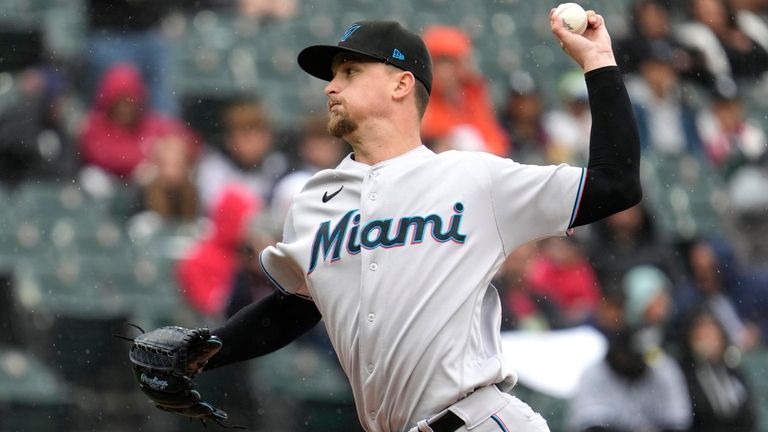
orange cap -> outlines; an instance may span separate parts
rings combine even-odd
[[[438,57],[445,57],[462,58],[468,56],[472,50],[471,41],[468,35],[463,31],[457,27],[443,26],[432,26],[424,31],[423,38],[428,50],[433,58]]]

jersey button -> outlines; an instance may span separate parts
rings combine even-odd
[[[371,313],[369,313],[367,317],[367,318],[369,322],[373,322],[375,318],[375,314]]]
[[[372,373],[374,369],[374,365],[372,364],[368,364],[367,369],[368,372],[371,373]]]
[[[371,263],[369,266],[369,267],[371,271],[375,271],[379,268],[378,267],[377,263]]]
[[[370,413],[369,411],[370,418],[371,420],[375,420],[375,411],[371,411]]]
[[[376,200],[378,196],[376,193],[371,193],[369,196],[370,199],[372,200]]]

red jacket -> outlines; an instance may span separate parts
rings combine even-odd
[[[240,249],[247,235],[247,226],[253,216],[259,211],[261,204],[259,199],[241,186],[233,185],[224,189],[213,209],[211,230],[180,261],[177,268],[177,275],[182,293],[194,308],[207,315],[216,315],[222,312],[230,295],[234,276],[241,262]]]
[[[600,296],[600,290],[595,273],[587,260],[581,259],[569,264],[558,265],[543,255],[532,263],[527,277],[530,290],[534,293],[548,298],[555,302],[567,316],[571,312],[577,312],[586,310],[593,311],[599,302]]]
[[[147,91],[143,80],[138,70],[132,65],[125,63],[114,66],[108,70],[101,82],[96,96],[94,105],[88,113],[81,130],[80,143],[83,161],[88,164],[97,166],[112,174],[123,177],[129,177],[133,171],[148,155],[155,139],[171,133],[181,133],[189,135],[193,142],[197,145],[194,133],[181,122],[152,111],[147,104]],[[109,112],[116,103],[125,98],[131,98],[139,104],[141,113],[133,126],[126,127],[117,123],[110,118]]]

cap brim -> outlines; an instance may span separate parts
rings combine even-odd
[[[376,60],[384,61],[359,50],[333,45],[315,45],[303,49],[298,55],[297,60],[300,67],[306,72],[315,77],[328,81],[333,80],[332,64],[334,57],[340,53],[355,53]]]

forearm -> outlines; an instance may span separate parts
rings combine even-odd
[[[210,332],[220,338],[223,344],[222,348],[208,363],[205,368],[207,370],[254,358],[276,351],[299,337],[315,326],[321,319],[320,313],[313,302],[296,296],[288,295],[278,292],[274,292],[262,300],[251,304],[242,309],[234,315],[222,326]]]
[[[578,226],[591,223],[637,204],[643,196],[639,177],[640,157],[640,141],[630,101],[618,67],[609,66],[588,72],[585,76],[588,89],[592,121],[587,176],[578,212],[572,226]]]

